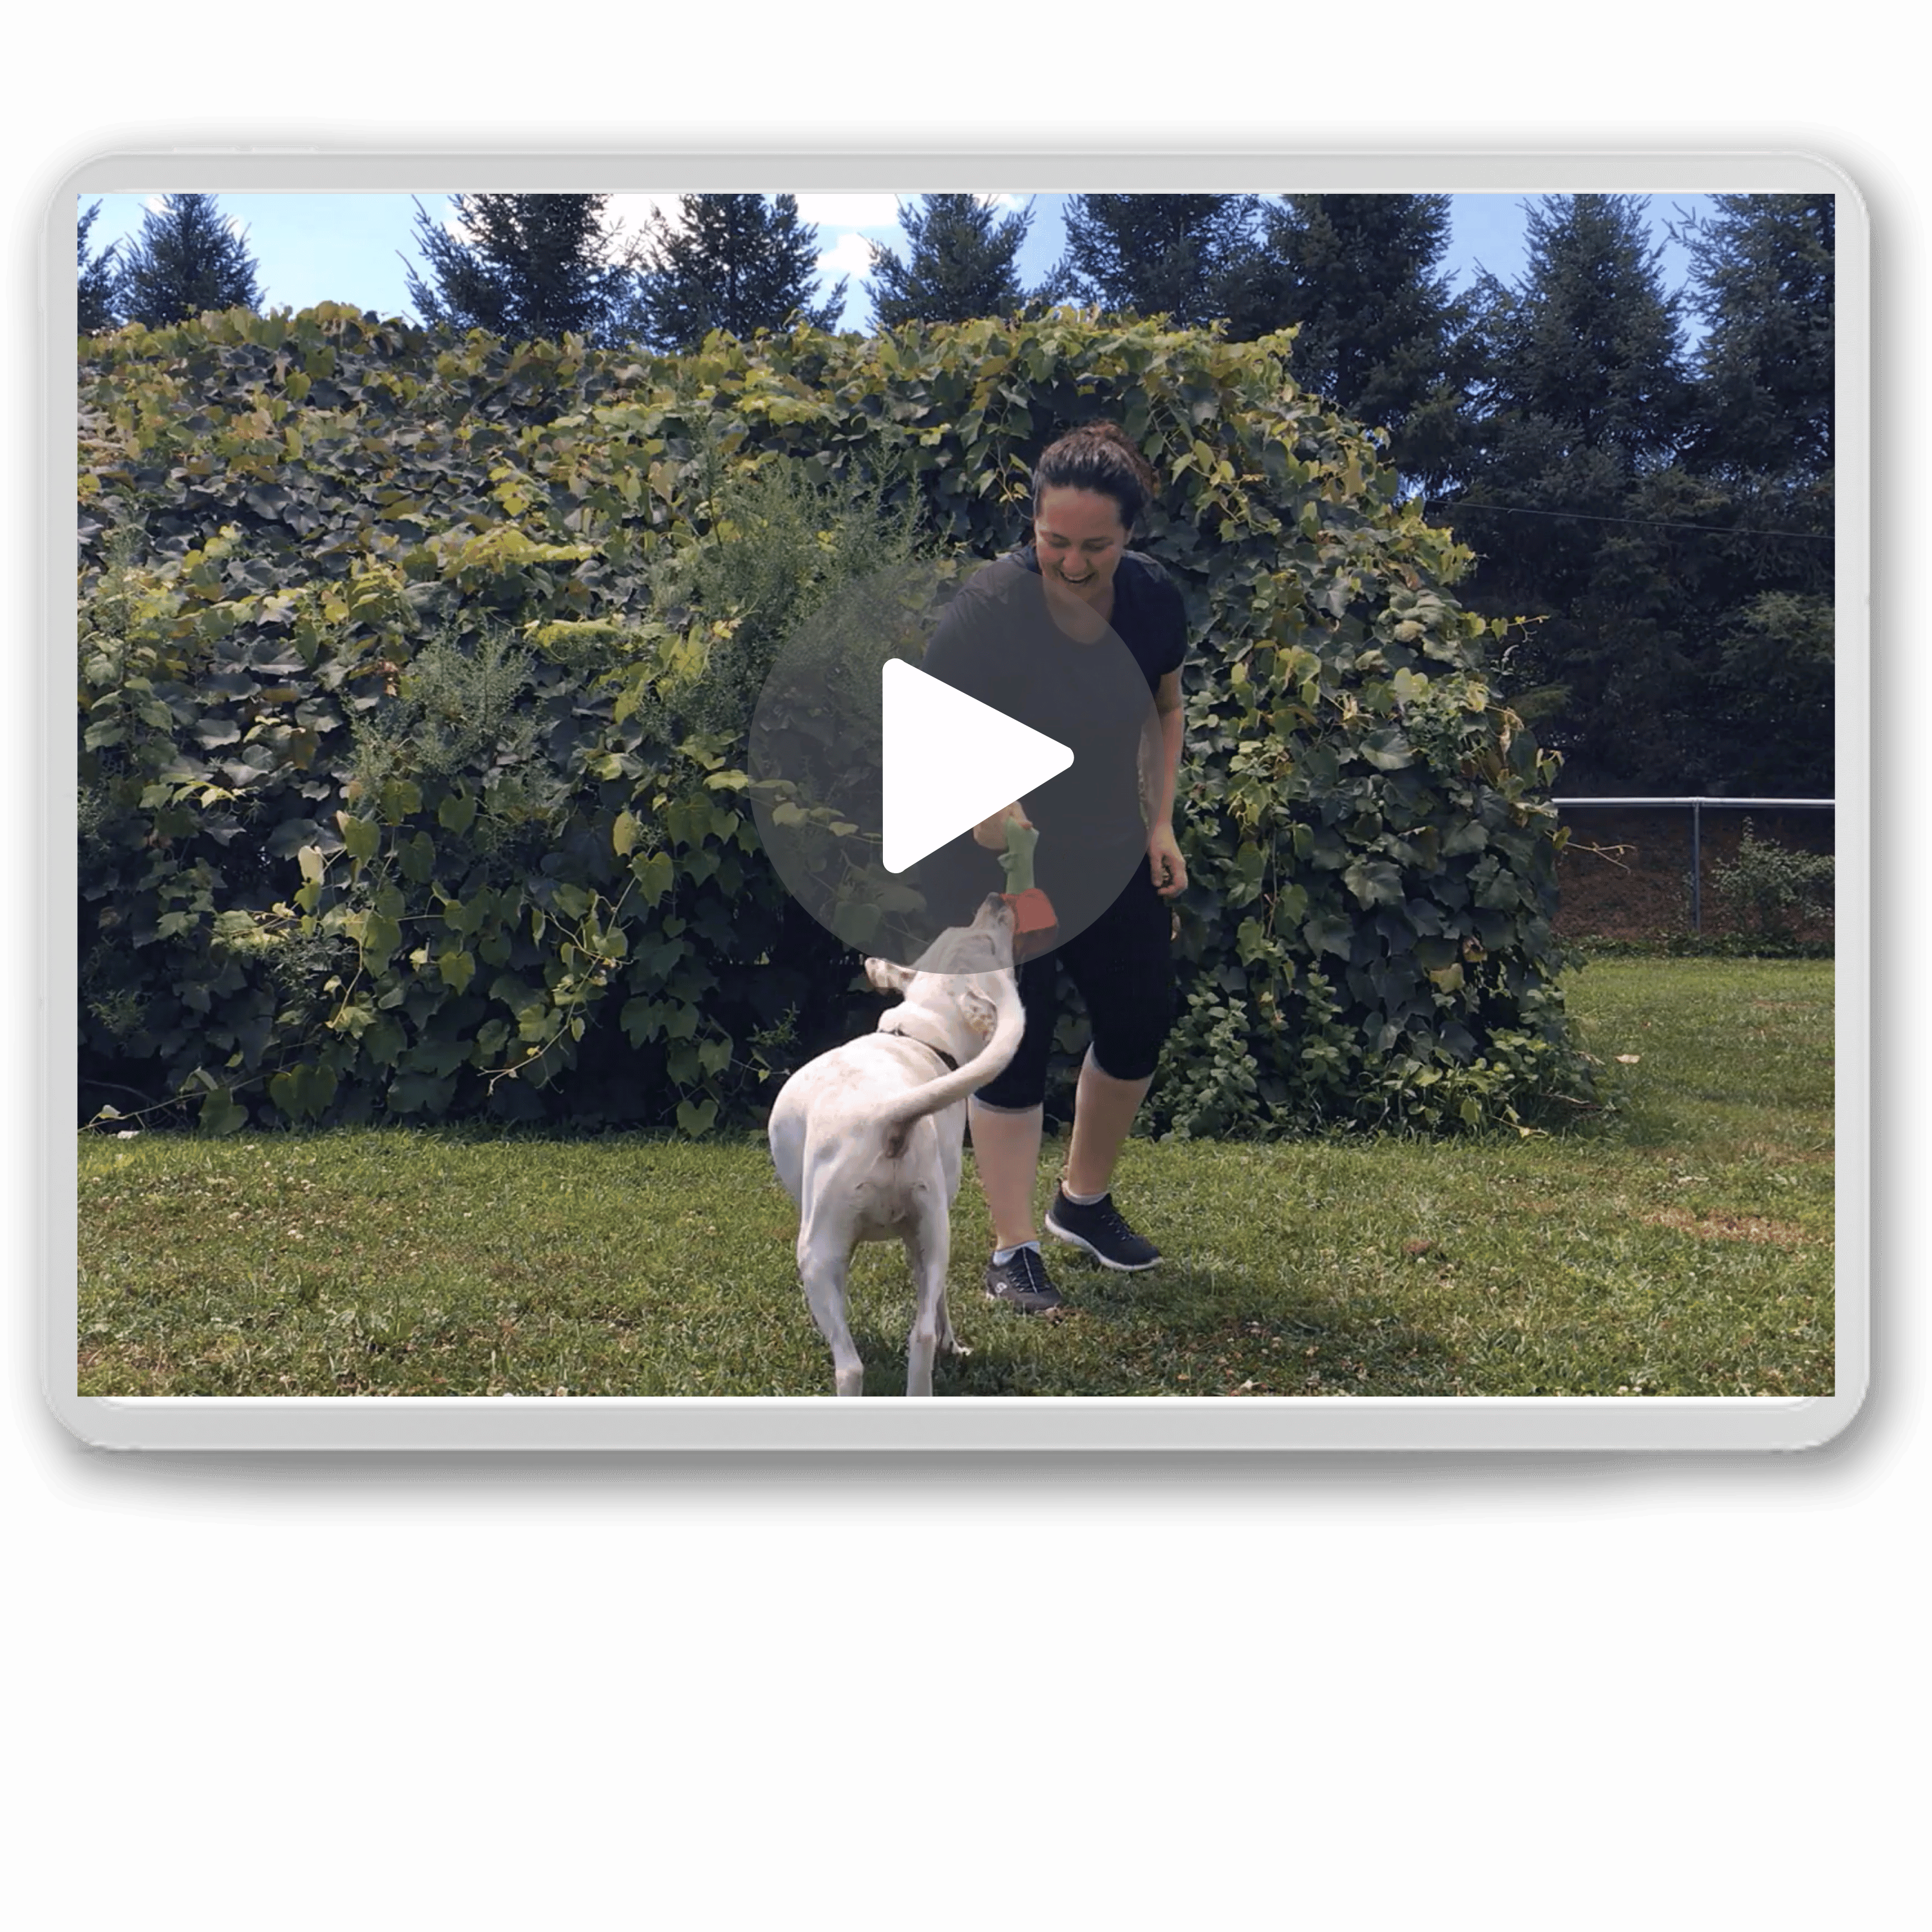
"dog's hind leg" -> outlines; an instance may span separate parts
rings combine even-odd
[[[963,1357],[971,1354],[970,1348],[958,1341],[951,1322],[946,1285],[946,1268],[944,1264],[938,1269],[936,1309],[936,1355]],[[916,1282],[921,1279],[912,1246],[908,1244],[908,1253]]]
[[[942,1277],[940,1288],[938,1332],[938,1349],[940,1353],[956,1358],[967,1357],[973,1352],[970,1348],[958,1341],[951,1322],[946,1294],[944,1281]]]
[[[950,1253],[950,1228],[942,1216],[937,1226],[920,1228],[904,1234],[902,1242],[916,1288],[915,1313],[908,1342],[908,1396],[930,1396],[933,1393],[933,1372],[935,1353],[942,1348],[952,1353],[958,1349],[946,1306],[946,1277]]]
[[[857,1396],[863,1394],[863,1364],[846,1320],[846,1290],[850,1256],[842,1243],[814,1244],[809,1222],[801,1230],[796,1252],[802,1285],[814,1321],[832,1353],[836,1395]]]

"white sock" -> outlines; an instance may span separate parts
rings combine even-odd
[[[1082,1196],[1076,1194],[1066,1189],[1063,1182],[1060,1190],[1066,1200],[1072,1204],[1081,1207],[1092,1205],[1107,1198],[1109,1190],[1103,1190],[1101,1193],[1091,1196]]]
[[[994,1266],[1004,1266],[1022,1247],[1030,1248],[1037,1253],[1041,1250],[1039,1238],[1035,1238],[1016,1246],[996,1250],[992,1258]]]

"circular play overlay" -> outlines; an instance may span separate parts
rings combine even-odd
[[[825,604],[779,650],[754,710],[748,749],[749,795],[756,824],[774,868],[800,906],[845,945],[915,968],[945,932],[970,925],[987,896],[1030,884],[1046,895],[1053,922],[1022,956],[1052,951],[1092,925],[1148,860],[1141,772],[1157,772],[1161,741],[1151,690],[1130,650],[1084,606],[1051,604],[1040,576],[1009,556],[987,565],[916,562],[856,581]],[[971,829],[1016,800],[1031,823],[1031,878],[1014,879]]]

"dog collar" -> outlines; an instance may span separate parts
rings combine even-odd
[[[958,1063],[947,1052],[930,1042],[901,1029],[882,1027],[878,1030],[898,1037],[906,1038],[934,1053],[950,1070],[958,1071]]]

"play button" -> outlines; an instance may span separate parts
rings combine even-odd
[[[1072,750],[901,660],[891,659],[881,669],[882,862],[888,874],[898,874],[1068,768],[1075,761]]]
[[[998,856],[974,841],[971,828],[1016,801],[1038,831],[1034,881],[1051,899],[1060,946],[1099,918],[1147,859],[1140,775],[1143,758],[1158,756],[1159,730],[1148,678],[1119,638],[1093,620],[1080,637],[1061,628],[1036,576],[1004,558],[988,565],[914,564],[857,581],[833,598],[778,650],[754,707],[748,748],[750,805],[768,857],[800,906],[854,950],[915,967],[942,932],[969,923],[987,892],[1008,889]]]

